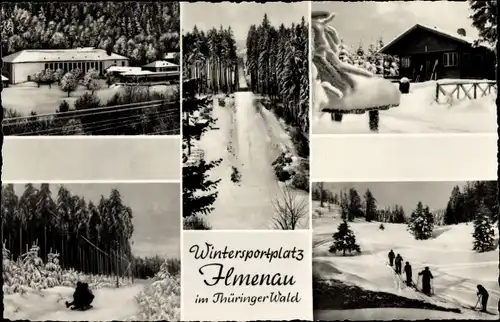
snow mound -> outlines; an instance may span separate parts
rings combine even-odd
[[[410,83],[410,93],[401,96],[399,106],[385,111],[380,111],[379,133],[496,133],[497,128],[496,119],[496,106],[495,102],[496,96],[493,90],[491,95],[487,95],[473,100],[466,99],[462,93],[460,99],[456,99],[456,92],[454,97],[440,95],[440,103],[436,102],[436,81],[430,81],[419,83]],[[321,113],[318,106],[313,112],[314,118],[312,127],[313,133],[320,134],[352,134],[371,133],[369,128],[368,115],[344,115],[342,122],[333,122],[327,113]],[[469,82],[472,80],[439,80],[444,84],[457,81]],[[392,84],[393,88],[397,90],[396,84]],[[463,85],[468,89],[471,85]]]
[[[395,106],[400,104],[400,93],[398,88],[391,82],[381,77],[366,77],[351,75],[355,82],[356,86],[353,92],[346,95],[342,100],[328,95],[329,100],[326,108],[336,109],[349,111],[350,110],[361,110],[378,107],[387,106]]]

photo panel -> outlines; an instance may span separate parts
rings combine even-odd
[[[498,309],[500,294],[498,287],[498,194],[497,181],[423,181],[417,182],[316,182],[312,183],[313,223],[313,294],[314,320],[386,320],[463,319],[498,320],[499,316]]]
[[[497,37],[495,26],[495,6],[488,2],[414,1],[410,2],[396,1],[375,2],[371,1],[352,2],[330,1],[326,2],[312,2],[313,59],[312,70],[313,104],[311,126],[313,134],[434,133],[496,133],[497,128],[495,48]],[[353,25],[353,19],[363,24]]]
[[[3,85],[2,102],[4,110],[3,131],[5,136],[48,136],[85,135],[180,135],[180,33],[179,2],[117,2],[106,1],[61,3],[57,5],[53,2],[2,3],[1,17],[2,25],[2,81]]]
[[[180,320],[180,254],[181,250],[180,229],[180,183],[34,183],[2,183],[2,215],[8,217],[2,224],[3,258],[3,283],[4,316],[10,320],[111,321]]]
[[[197,230],[214,229],[277,229],[282,230],[309,229],[309,92],[309,3],[228,3],[182,3],[183,97],[183,206],[184,228]]]

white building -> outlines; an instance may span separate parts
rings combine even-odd
[[[157,60],[159,61],[155,61],[141,67],[145,70],[148,70],[154,72],[178,72],[180,67],[176,64],[163,60]]]
[[[68,72],[74,69],[79,68],[84,73],[92,68],[98,70],[100,75],[104,75],[105,70],[111,66],[129,66],[129,58],[113,53],[112,52],[109,56],[105,50],[92,48],[79,48],[77,49],[47,49],[25,50],[3,57],[4,67],[3,65],[2,74],[9,78],[11,83],[14,84],[30,81],[32,76],[36,73],[49,68],[53,70],[62,69]]]

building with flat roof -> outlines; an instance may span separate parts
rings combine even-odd
[[[90,69],[96,69],[102,77],[109,66],[120,66],[124,67],[129,65],[129,58],[113,53],[108,54],[105,50],[93,48],[78,48],[76,49],[41,49],[25,50],[3,57],[4,65],[2,69],[2,74],[9,78],[12,84],[16,84],[28,81],[31,81],[32,76],[36,73],[49,68],[53,70],[62,69],[67,72],[79,68],[84,74]]]
[[[179,67],[178,65],[165,60],[159,60],[150,63],[143,66],[142,67],[143,70],[148,70],[154,72],[170,72],[179,71]]]

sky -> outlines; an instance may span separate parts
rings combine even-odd
[[[222,25],[227,28],[229,25],[233,30],[236,42],[241,42],[246,39],[247,34],[249,27],[253,24],[257,25],[261,23],[264,15],[266,12],[272,25],[279,26],[282,22],[286,27],[294,23],[299,23],[303,17],[308,21],[309,13],[309,6],[308,2],[285,3],[273,2],[263,4],[250,2],[251,3],[229,3],[231,2],[217,3],[203,2],[189,3],[183,2],[181,5],[181,20],[183,33],[191,31],[195,25],[201,30],[208,30],[214,27],[218,28]]]
[[[87,202],[92,201],[97,205],[101,195],[108,197],[112,189],[116,188],[120,192],[123,203],[132,209],[134,230],[132,238],[133,242],[132,248],[134,255],[145,256],[152,256],[156,255],[180,258],[180,188],[178,183],[94,183],[90,184],[63,184],[73,195],[78,195],[85,198]],[[59,184],[50,184],[53,200],[57,199],[57,192],[60,186]],[[24,184],[14,184],[16,195],[20,196],[24,190]],[[34,185],[37,189],[39,184]]]
[[[428,205],[431,210],[438,210],[445,209],[454,186],[459,186],[461,190],[466,182],[462,181],[458,182],[388,182],[346,183],[325,183],[324,188],[330,190],[334,193],[340,192],[343,188],[348,189],[354,187],[363,198],[366,189],[370,189],[376,199],[379,208],[383,208],[386,206],[393,206],[396,204],[403,206],[406,215],[410,215],[412,211],[416,208],[417,203],[421,200],[424,205]]]
[[[367,2],[312,2],[312,10],[326,10],[337,14],[331,24],[336,29],[340,36],[348,45],[358,46],[361,41],[365,47],[381,37],[386,44],[395,38],[408,28],[418,23],[442,29],[451,32],[455,32],[460,28],[464,28],[468,36],[475,38],[478,34],[477,30],[471,26],[470,12],[467,0],[463,2],[453,1],[413,1],[405,2],[401,1]]]

